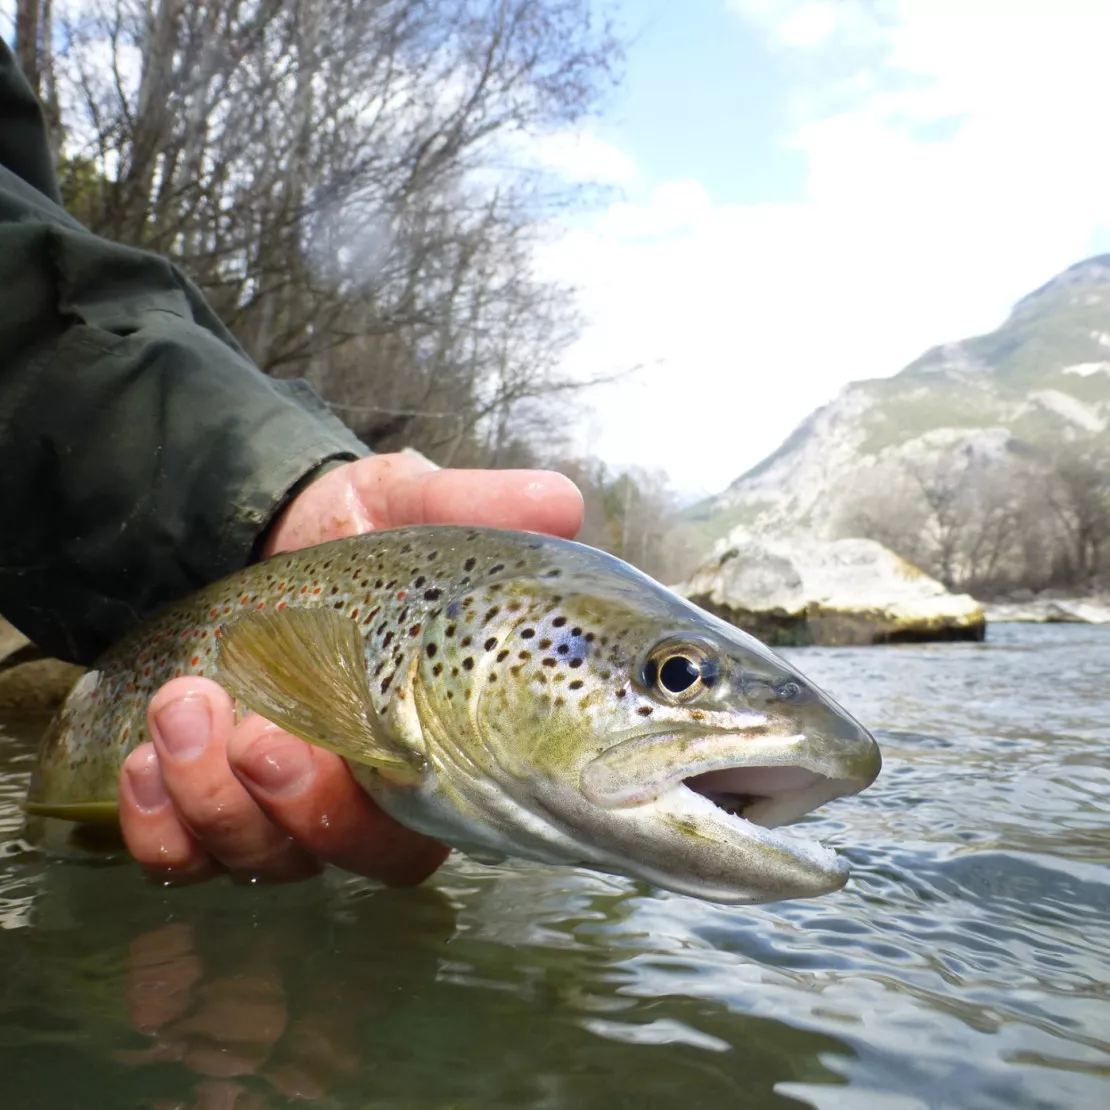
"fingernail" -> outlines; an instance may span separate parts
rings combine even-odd
[[[129,786],[135,802],[143,812],[150,813],[159,809],[170,800],[164,785],[156,753],[152,750],[147,755],[145,759],[133,757],[128,763],[126,768]]]
[[[212,733],[212,718],[207,699],[198,694],[189,694],[158,709],[154,716],[154,727],[159,739],[173,759],[183,762],[195,761],[207,748]]]
[[[314,773],[314,762],[312,754],[307,744],[283,733],[263,734],[244,754],[237,767],[242,774],[265,793],[275,795],[286,795],[298,793],[307,787]]]

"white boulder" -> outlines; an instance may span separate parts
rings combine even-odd
[[[983,640],[985,632],[984,608],[969,595],[953,595],[940,583],[875,541],[864,539],[817,540],[757,537],[739,528],[717,544],[711,557],[675,590],[695,603],[770,644],[783,646],[809,644],[836,645],[943,640]]]

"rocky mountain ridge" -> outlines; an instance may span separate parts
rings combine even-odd
[[[988,464],[1009,454],[1036,453],[1052,444],[1079,439],[1110,442],[1110,254],[1077,263],[1019,301],[1001,327],[988,334],[932,348],[893,377],[852,382],[833,401],[808,416],[778,449],[719,494],[687,509],[683,521],[707,547],[739,525],[763,535],[802,533],[828,538],[840,534],[847,501],[874,474],[893,464],[933,459],[958,450]]]

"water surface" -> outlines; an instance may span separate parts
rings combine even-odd
[[[41,720],[0,720],[0,1104],[5,1110],[140,1107],[156,1110],[257,1110],[284,1107],[586,1110],[811,1107],[868,1110],[1098,1108],[1110,1103],[1110,626],[994,626],[987,644],[798,650],[787,654],[877,732],[885,757],[884,774],[864,796],[835,802],[807,823],[854,866],[849,887],[824,899],[749,909],[715,907],[624,880],[528,864],[492,869],[454,859],[423,889],[396,893],[336,872],[289,888],[237,887],[223,880],[172,892],[152,885],[130,867],[47,863],[21,845],[17,809]]]

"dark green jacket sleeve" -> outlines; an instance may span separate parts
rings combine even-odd
[[[293,490],[331,460],[352,459],[369,453],[304,383],[272,380],[255,367],[189,281],[163,258],[105,241],[87,232],[62,210],[39,106],[5,44],[0,41],[0,612],[43,649],[66,659],[87,663],[136,621],[179,597],[250,562],[265,528]]]

